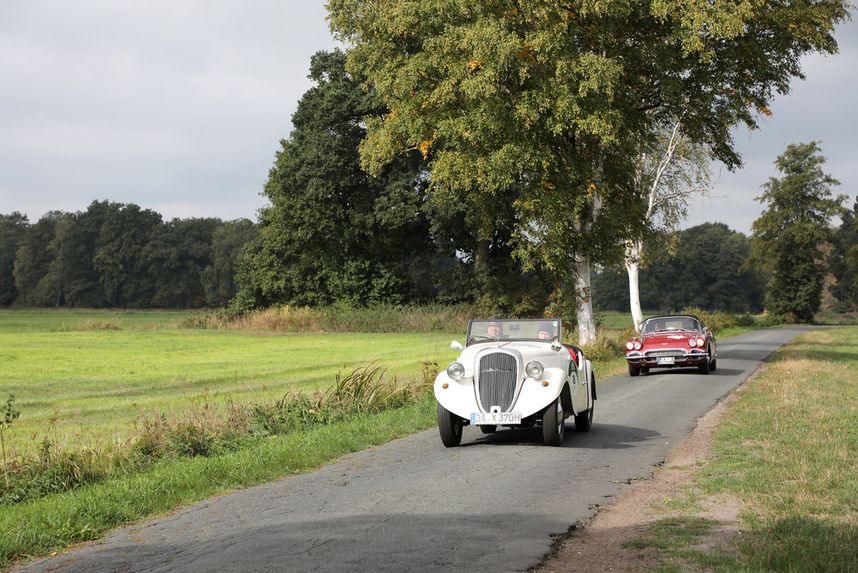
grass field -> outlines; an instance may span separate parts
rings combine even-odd
[[[183,329],[176,327],[189,313],[176,312],[0,311],[0,397],[13,393],[22,413],[7,435],[14,451],[25,452],[36,449],[54,419],[50,438],[57,446],[74,449],[123,442],[133,429],[133,421],[144,415],[178,416],[200,401],[222,403],[229,399],[240,402],[270,399],[291,391],[328,387],[339,373],[346,373],[375,360],[406,380],[418,377],[424,361],[450,362],[456,354],[448,348],[454,334],[434,333],[406,334],[276,334],[260,332]],[[103,330],[104,322],[115,329]]]

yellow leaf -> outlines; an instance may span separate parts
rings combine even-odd
[[[474,70],[478,68],[482,65],[480,61],[475,59],[472,59],[468,61],[468,66],[470,70]]]
[[[425,140],[420,143],[418,147],[421,153],[424,160],[428,159],[429,152],[432,144],[432,140]]]

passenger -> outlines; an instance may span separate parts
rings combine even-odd
[[[556,336],[553,322],[548,321],[544,321],[540,323],[537,337],[540,340],[553,340]]]

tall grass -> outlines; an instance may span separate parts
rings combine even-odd
[[[198,400],[183,416],[172,419],[163,414],[145,417],[137,424],[137,431],[125,447],[89,448],[79,451],[65,451],[56,447],[50,440],[50,429],[46,433],[38,456],[20,457],[4,465],[3,470],[8,479],[0,486],[0,507],[25,502],[74,489],[83,485],[137,472],[166,458],[214,456],[237,450],[261,438],[288,434],[348,419],[358,414],[372,414],[413,404],[430,394],[437,364],[425,362],[422,377],[410,383],[400,383],[396,377],[387,376],[387,370],[376,364],[365,365],[344,376],[337,374],[335,383],[326,390],[309,393],[291,392],[272,402],[240,404],[230,401],[224,405],[214,404],[205,399]]]
[[[344,306],[334,306],[314,308],[284,305],[238,314],[227,310],[213,311],[192,316],[184,320],[183,325],[190,328],[261,330],[284,332],[371,332],[394,333],[421,332],[465,332],[469,319],[475,317],[475,309],[466,305],[452,305],[431,304],[406,306],[382,305],[364,308],[356,308]]]

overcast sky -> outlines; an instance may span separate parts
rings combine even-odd
[[[94,199],[136,203],[164,214],[165,218],[201,216],[254,218],[263,201],[260,193],[280,139],[288,136],[297,101],[310,84],[306,77],[310,57],[315,51],[333,48],[322,1],[276,0],[225,1],[201,0],[150,1],[108,0],[2,0],[0,23],[0,213],[23,212],[34,222],[48,210],[82,211]],[[791,142],[819,140],[828,159],[827,170],[843,183],[839,190],[853,198],[858,187],[858,167],[853,159],[858,145],[858,121],[853,100],[858,90],[858,24],[851,22],[838,29],[841,54],[831,57],[812,56],[806,60],[806,82],[795,81],[791,95],[777,99],[758,132],[736,131],[736,140],[747,166],[736,173],[722,172],[712,197],[693,204],[686,226],[706,221],[721,221],[745,233],[762,208],[753,199],[774,170],[773,160]]]

